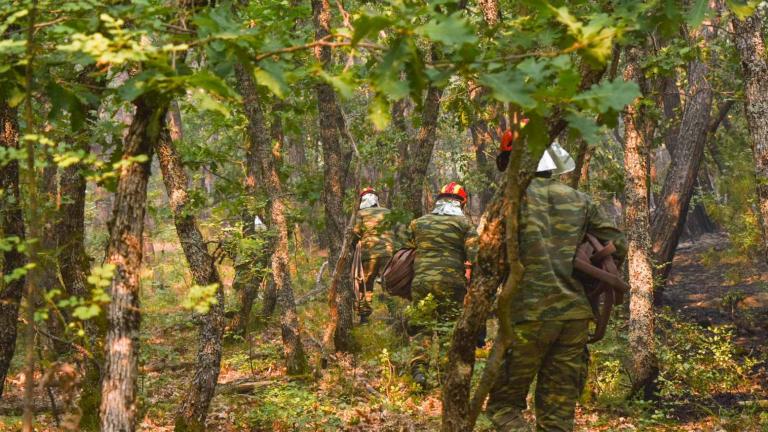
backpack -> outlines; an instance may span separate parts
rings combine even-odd
[[[384,268],[382,272],[381,281],[382,286],[386,292],[393,296],[397,296],[411,300],[411,286],[414,276],[414,271],[415,249],[409,248],[404,248],[397,251]]]
[[[582,243],[578,246],[574,260],[574,276],[584,285],[585,293],[596,318],[596,325],[595,332],[590,337],[587,343],[593,343],[601,340],[604,336],[613,306],[624,303],[625,294],[629,291],[630,287],[624,280],[613,255],[616,251],[615,245],[611,242],[604,244],[594,236],[587,233]]]

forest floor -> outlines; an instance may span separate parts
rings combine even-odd
[[[768,320],[768,267],[728,253],[727,239],[719,235],[709,235],[681,245],[666,292],[666,309],[659,317],[662,396],[658,402],[626,401],[627,378],[621,363],[626,356],[626,322],[620,310],[605,340],[593,347],[592,378],[577,414],[576,431],[768,431],[768,376],[766,372]],[[387,323],[388,311],[379,301],[371,324],[355,329],[360,345],[358,354],[334,357],[326,370],[316,369],[301,378],[286,377],[282,368],[279,320],[257,316],[247,338],[228,337],[225,347],[218,390],[210,409],[209,431],[437,431],[441,407],[438,388],[423,394],[409,381],[406,364],[408,348]],[[196,349],[196,329],[188,311],[179,306],[188,288],[187,278],[166,255],[167,265],[154,265],[147,270],[143,306],[141,366],[141,431],[172,431],[173,416],[193,372]],[[300,307],[306,347],[313,365],[319,365],[319,343],[327,313],[324,300],[319,298]],[[0,431],[18,430],[22,383],[19,354],[14,365],[0,409]],[[295,259],[295,283],[298,297],[312,289],[320,257]],[[49,400],[42,388],[37,396],[39,430],[55,430]],[[57,388],[52,389],[60,412],[66,404]],[[478,430],[491,430],[487,419],[481,417]],[[224,278],[231,278],[231,270],[223,269]],[[432,380],[439,380],[439,370],[433,373]],[[179,253],[169,246],[167,254]]]

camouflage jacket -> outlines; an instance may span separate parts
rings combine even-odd
[[[593,314],[582,285],[573,276],[573,261],[576,249],[587,231],[603,241],[613,241],[617,248],[620,260],[627,253],[624,236],[590,197],[553,179],[535,178],[529,186],[523,206],[523,224],[521,238],[521,257],[525,270],[520,288],[513,302],[512,318],[516,322],[535,320],[560,320],[593,319]]]
[[[421,287],[425,287],[429,291],[453,291],[462,289],[466,285],[465,268],[465,261],[475,262],[477,252],[477,230],[466,216],[459,216],[428,214],[412,221],[405,232],[404,247],[416,249],[413,286],[415,292]]]
[[[391,210],[381,207],[372,207],[359,210],[353,232],[355,236],[355,240],[361,242],[362,246],[362,260],[365,261],[375,258],[386,257],[390,257],[394,254],[393,245],[393,234],[388,222],[385,219]]]

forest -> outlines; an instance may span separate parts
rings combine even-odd
[[[544,426],[547,403],[569,408],[575,431],[768,431],[768,55],[765,44],[768,1],[736,0],[4,0],[0,10],[0,431],[415,431],[572,430]],[[531,395],[523,384],[516,430],[498,426],[499,383],[522,368],[511,360],[527,346],[521,336],[532,286],[534,248],[528,238],[541,184],[569,193],[626,240],[626,260],[617,239],[610,263],[629,287],[607,311],[603,338],[587,345],[577,371],[555,386],[579,379],[574,390],[547,390],[554,380],[540,369]],[[461,216],[460,259],[427,256],[419,242],[421,221]],[[413,299],[390,294],[384,266],[395,250],[415,249]],[[379,261],[367,258],[362,228],[377,213],[391,238]],[[449,274],[461,275],[448,308],[434,290],[424,297],[418,281],[431,277],[447,288]],[[553,220],[547,243],[565,242],[566,223]],[[566,252],[569,270],[577,251]],[[557,168],[541,169],[546,158]]]

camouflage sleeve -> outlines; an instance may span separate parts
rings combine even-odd
[[[627,252],[627,243],[624,235],[615,225],[605,213],[596,203],[589,202],[589,214],[587,232],[605,242],[612,241],[617,249],[616,257],[620,263],[623,262]]]
[[[355,220],[355,224],[352,231],[353,233],[352,241],[353,239],[353,246],[362,238],[362,234],[364,225],[362,215],[358,213]]]
[[[479,238],[476,227],[470,223],[467,231],[465,237],[464,244],[466,257],[469,262],[473,264],[476,263],[479,243]]]

